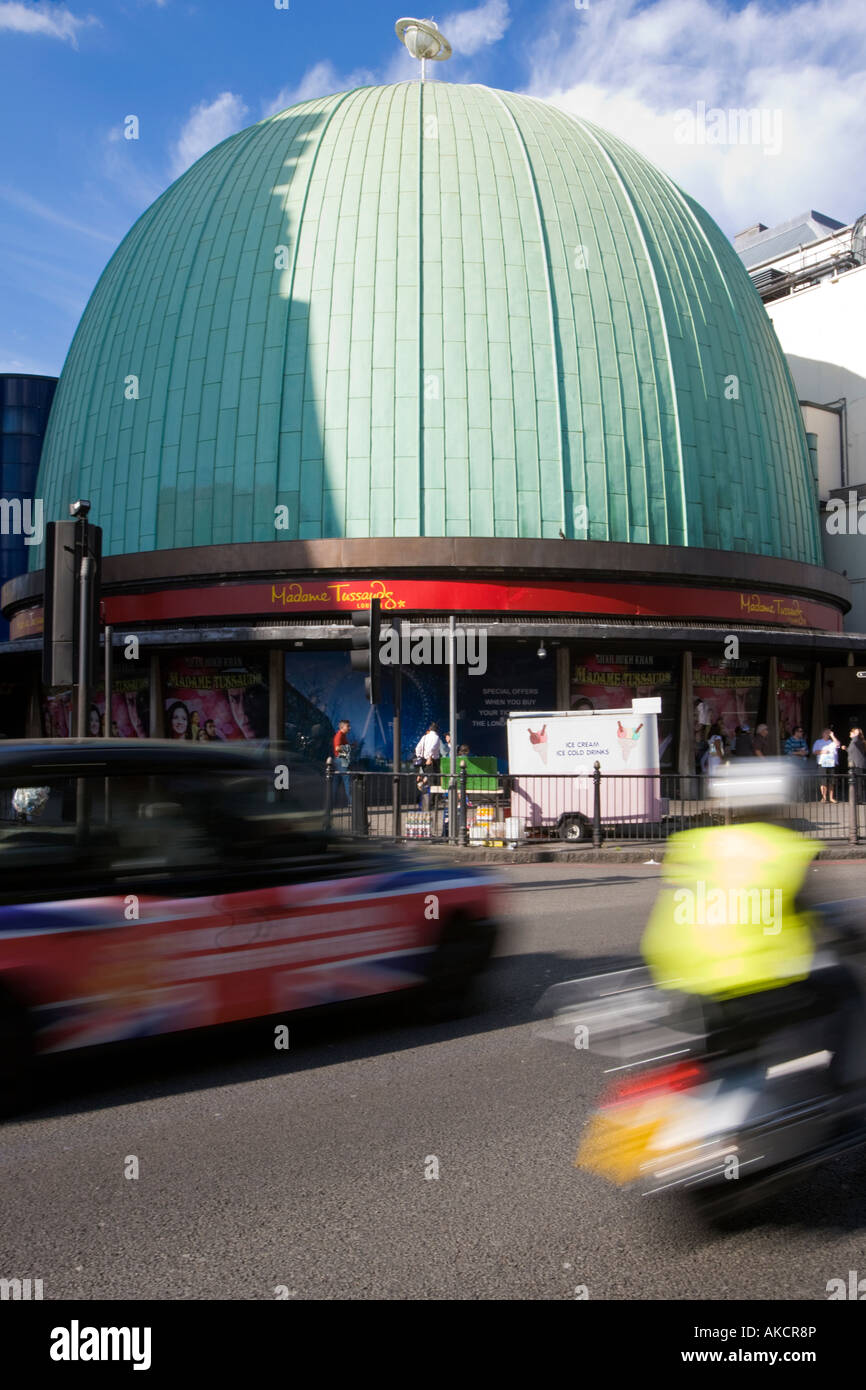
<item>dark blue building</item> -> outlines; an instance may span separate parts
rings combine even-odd
[[[11,504],[33,502],[40,459],[49,413],[57,384],[57,378],[29,375],[0,374],[0,498]],[[11,525],[12,512],[7,505],[0,514],[0,584],[28,570],[29,548],[22,533],[15,534]],[[8,640],[9,632],[8,624],[0,619],[0,641]]]
[[[0,584],[27,571],[30,550],[20,524],[25,518],[31,527],[40,513],[32,509],[41,454],[50,410],[57,384],[57,378],[32,375],[0,374],[0,535]],[[21,662],[5,662],[0,680],[0,736],[24,735],[28,703],[33,697],[33,676]],[[0,643],[9,640],[9,625],[0,618]],[[32,505],[28,513],[24,503]]]

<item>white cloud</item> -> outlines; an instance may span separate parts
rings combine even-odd
[[[177,177],[211,148],[242,128],[248,110],[239,96],[227,91],[222,93],[211,102],[203,102],[194,108],[186,122],[172,151],[172,167],[173,177]]]
[[[59,375],[61,364],[44,357],[37,357],[19,353],[18,349],[0,343],[0,373],[31,375],[42,375],[55,376]]]
[[[345,75],[341,75],[330,61],[326,60],[315,64],[307,70],[296,85],[284,87],[263,109],[263,116],[270,116],[301,102],[351,90],[358,87],[376,84],[377,79],[374,73],[365,69],[357,69]]]
[[[488,0],[476,9],[456,12],[445,17],[438,25],[452,46],[456,57],[471,57],[481,49],[497,42],[503,37],[510,24],[510,17],[508,0]]]
[[[76,48],[79,29],[98,24],[98,20],[92,16],[78,18],[67,9],[53,4],[42,3],[30,4],[13,3],[0,3],[0,30],[53,38],[69,42]]]
[[[263,116],[275,114],[299,102],[371,85],[417,80],[419,76],[419,64],[395,38],[393,49],[383,67],[377,71],[361,68],[342,74],[330,60],[321,61],[307,69],[298,84],[284,88],[263,109]],[[499,41],[505,34],[511,22],[508,0],[486,0],[476,9],[455,12],[436,22],[451,44],[454,52],[454,59],[442,65],[431,63],[427,70],[428,79],[456,80],[454,64],[462,58],[472,57],[482,49]]]
[[[28,214],[39,219],[65,228],[74,232],[109,244],[113,246],[117,244],[117,238],[98,228],[87,226],[61,214],[53,206],[45,204],[25,193],[7,186],[0,186],[0,199]]]
[[[714,0],[609,0],[576,11],[571,0],[558,0],[539,21],[539,38],[531,50],[529,91],[605,128],[645,154],[709,210],[730,235],[760,219],[770,226],[811,207],[848,221],[866,209],[866,189],[862,175],[866,142],[866,9],[861,0],[803,0],[785,9],[768,0],[754,0],[738,11]],[[676,138],[678,110],[696,111],[699,101],[710,109],[759,109],[782,130],[779,153],[765,153],[762,143],[680,144]]]

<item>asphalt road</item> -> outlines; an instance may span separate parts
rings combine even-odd
[[[572,1299],[583,1284],[591,1299],[825,1299],[827,1280],[866,1270],[866,1156],[841,1159],[764,1207],[749,1223],[722,1236],[709,1232],[670,1198],[643,1199],[623,1193],[572,1166],[579,1133],[601,1085],[603,1061],[531,1037],[531,1009],[548,984],[632,958],[658,883],[657,866],[513,866],[503,907],[506,932],[486,985],[486,1008],[453,1024],[405,1024],[380,1010],[292,1027],[289,1052],[274,1052],[272,1025],[258,1024],[193,1042],[176,1038],[98,1058],[53,1064],[35,1111],[0,1128],[0,1277],[42,1277],[45,1298],[273,1299],[281,1285],[292,1299]],[[829,898],[862,894],[866,865],[855,862],[817,867]],[[129,1155],[138,1158],[138,1179],[123,1176]],[[439,1179],[424,1177],[436,1158]]]

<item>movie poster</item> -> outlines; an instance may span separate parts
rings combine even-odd
[[[269,706],[266,657],[221,653],[179,654],[164,658],[163,677],[164,728],[166,738],[202,742],[217,741],[259,740],[268,738]]]
[[[88,734],[92,736],[108,736],[126,738],[145,738],[149,736],[149,679],[147,673],[123,678],[114,677],[112,681],[111,731],[105,729],[105,687],[101,685],[90,691],[91,702],[88,712]]]
[[[700,727],[710,727],[718,721],[726,738],[733,738],[737,726],[747,725],[754,732],[764,701],[764,686],[767,662],[754,660],[715,661],[708,658],[695,659],[693,671],[694,718],[696,733]]]
[[[610,709],[629,708],[635,698],[661,697],[662,711],[658,718],[659,756],[661,769],[673,768],[676,751],[674,735],[677,716],[677,683],[678,659],[677,655],[587,653],[576,656],[572,669],[570,687],[570,706],[572,710],[589,709],[601,711]]]
[[[811,663],[786,660],[777,660],[777,678],[780,745],[783,749],[785,740],[798,725],[808,730],[809,725],[808,692],[812,689]]]
[[[43,688],[42,703],[42,719],[44,735],[49,738],[64,738],[72,736],[72,689],[59,687],[61,688]]]
[[[111,736],[123,738],[145,738],[149,736],[149,677],[145,674],[114,680],[112,694],[112,719]],[[42,704],[43,731],[46,737],[75,737],[72,689],[68,688],[45,689]],[[105,703],[104,684],[90,688],[86,725],[86,736],[98,738],[109,736],[105,724]]]

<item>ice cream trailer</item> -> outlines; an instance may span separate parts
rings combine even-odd
[[[507,723],[509,774],[512,780],[511,817],[519,819],[521,833],[541,827],[553,828],[562,839],[581,841],[591,837],[594,808],[593,766],[598,762],[602,771],[600,804],[602,825],[659,823],[664,812],[659,765],[658,718],[662,702],[656,697],[634,700],[629,708],[598,711],[509,712]]]

